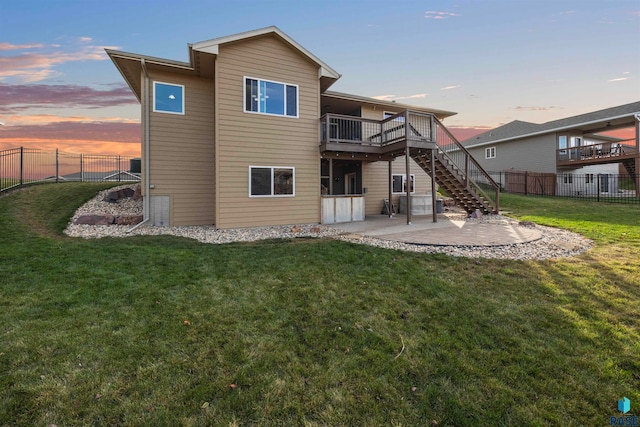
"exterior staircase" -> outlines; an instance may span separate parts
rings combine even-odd
[[[484,214],[499,212],[499,199],[500,187],[440,121],[435,115],[411,110],[406,110],[381,121],[328,113],[321,118],[321,135],[320,150],[323,155],[347,158],[362,160],[371,160],[368,156],[382,160],[392,160],[396,157],[407,154],[445,190],[447,194],[469,213],[478,210]]]
[[[477,188],[471,183],[466,181],[464,174],[457,168],[455,164],[448,159],[445,154],[436,150],[428,150],[425,152],[420,152],[412,150],[411,156],[418,165],[426,172],[432,176],[432,168],[431,157],[434,156],[435,176],[436,181],[446,192],[451,197],[464,209],[469,213],[479,210],[484,214],[493,213],[497,213],[497,205],[487,197],[481,189]]]
[[[624,166],[630,177],[635,177],[636,173],[637,173],[635,165],[635,159],[631,158],[633,159],[626,159],[622,162]]]

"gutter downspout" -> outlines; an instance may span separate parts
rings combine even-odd
[[[144,174],[145,192],[143,198],[143,221],[137,224],[125,232],[129,233],[133,231],[144,224],[149,222],[150,218],[150,194],[149,167],[150,163],[149,154],[150,150],[149,145],[149,116],[150,118],[149,109],[150,100],[149,91],[149,76],[144,57],[141,60],[141,67],[144,73],[144,100],[143,135]]]

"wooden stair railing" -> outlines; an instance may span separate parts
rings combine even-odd
[[[434,175],[437,183],[469,213],[478,209],[485,214],[499,212],[499,197],[500,187],[491,177],[477,162],[466,149],[434,115],[431,133],[428,139],[436,143],[437,149],[418,150],[410,149],[411,156],[427,173],[431,174],[431,155],[433,155],[435,168]],[[417,136],[423,136],[413,127],[410,119],[411,115],[407,114],[408,128]],[[487,193],[496,194],[491,198]]]
[[[488,201],[471,186],[465,184],[463,176],[453,163],[446,159],[442,154],[435,150],[427,150],[424,152],[420,152],[412,150],[411,156],[422,169],[429,174],[431,174],[431,155],[435,156],[434,161],[436,182],[445,189],[448,194],[457,201],[459,205],[469,213],[478,209],[484,214],[491,213],[496,211]]]

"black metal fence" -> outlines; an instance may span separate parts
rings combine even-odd
[[[504,171],[500,172],[488,172],[500,186],[502,192],[535,196],[549,196],[617,203],[640,204],[640,193],[637,188],[637,175],[633,174],[589,173],[585,174],[567,173],[556,174],[552,173],[542,173],[523,171]]]
[[[81,154],[63,152],[58,150],[52,151],[20,147],[0,151],[0,192],[29,184],[41,182],[133,182],[140,181],[140,159],[132,156]]]

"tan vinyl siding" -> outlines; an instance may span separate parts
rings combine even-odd
[[[218,195],[219,213],[216,223],[217,228],[225,228],[287,224],[316,223],[320,221],[318,128],[319,108],[319,88],[318,67],[275,36],[267,36],[221,46],[217,60],[218,116]],[[244,76],[260,79],[270,80],[298,86],[298,118],[244,112]],[[295,197],[249,197],[249,166],[282,166],[295,168]]]
[[[365,203],[366,215],[375,215],[381,213],[383,206],[383,199],[388,198],[388,162],[384,161],[369,163],[363,164],[363,179],[364,185],[367,189],[365,196]],[[414,194],[418,195],[431,194],[431,182],[430,178],[422,168],[411,159],[410,162],[410,173],[415,175]],[[392,162],[392,173],[395,174],[405,175],[406,168],[405,163],[405,155],[397,158]],[[393,194],[392,200],[398,210],[400,194]]]
[[[365,195],[365,203],[366,215],[373,215],[381,213],[383,206],[383,199],[388,198],[388,162],[382,160],[381,162],[369,163],[363,164],[363,186],[367,188],[367,192]],[[431,180],[429,175],[419,166],[412,160],[410,160],[410,173],[415,175],[415,194],[431,194]],[[369,119],[382,120],[384,117],[384,112],[391,112],[395,113],[400,112],[385,109],[363,106],[361,109],[361,116]],[[400,156],[393,161],[392,170],[393,174],[405,174],[406,169],[405,162],[405,156]],[[392,197],[397,210],[399,204],[399,194],[395,194]]]
[[[214,153],[214,89],[213,80],[174,74],[161,73],[150,69],[150,90],[152,91],[154,81],[184,85],[185,115],[170,114],[150,111],[150,184],[155,187],[151,189],[151,196],[165,195],[170,197],[170,226],[215,224],[214,200],[215,192]]]

